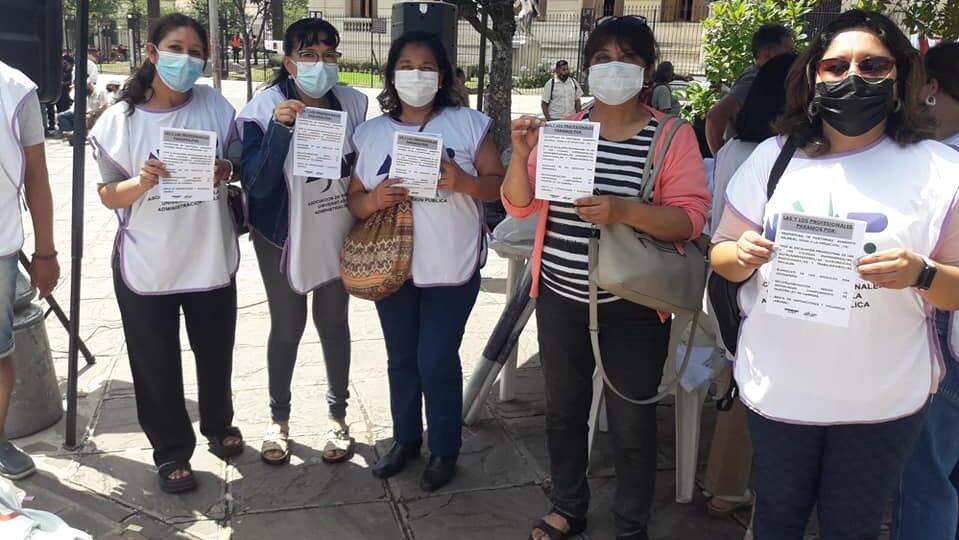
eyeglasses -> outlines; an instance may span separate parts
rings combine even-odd
[[[311,50],[304,50],[299,52],[295,58],[296,63],[311,64],[315,64],[321,62],[332,64],[336,64],[343,55],[339,52],[335,51],[327,51],[321,55]]]
[[[622,21],[627,23],[640,24],[645,26],[648,25],[647,18],[641,15],[629,15],[625,16],[604,16],[597,20],[596,27],[601,26],[607,23],[615,21]]]
[[[858,62],[853,62],[838,58],[822,59],[817,64],[817,73],[822,82],[839,82],[846,78],[855,65],[855,72],[867,81],[878,82],[888,78],[896,66],[896,62],[892,57],[870,57]]]

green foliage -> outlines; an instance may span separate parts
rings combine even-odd
[[[927,1],[918,2],[914,0],[860,0],[856,7],[864,9],[886,13],[901,18],[905,32],[912,34],[918,34],[928,37],[940,37],[947,41],[953,42],[959,40],[959,0]]]
[[[719,94],[713,89],[711,85],[693,81],[689,83],[685,89],[675,91],[674,94],[683,104],[682,109],[682,117],[691,123],[698,119],[704,119],[707,113],[712,106],[719,98]]]
[[[532,89],[543,88],[546,84],[553,76],[553,71],[546,70],[532,71],[514,79],[513,87],[521,89]]]
[[[752,34],[763,24],[783,24],[795,32],[797,45],[802,46],[808,38],[803,32],[803,17],[814,9],[819,0],[719,0],[712,3],[712,13],[704,23],[704,49],[706,69],[708,80],[730,84],[754,62],[751,49]]]

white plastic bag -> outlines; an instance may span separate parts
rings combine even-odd
[[[536,230],[538,223],[538,215],[527,219],[521,220],[508,216],[496,226],[493,232],[493,237],[496,241],[513,246],[519,247],[528,245],[532,246],[535,239]]]
[[[12,483],[0,477],[0,537],[4,540],[93,540],[91,536],[82,531],[71,528],[60,518],[54,514],[45,511],[21,508],[21,495]]]

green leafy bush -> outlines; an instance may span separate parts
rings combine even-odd
[[[674,91],[675,96],[683,103],[682,108],[682,114],[683,118],[692,123],[697,119],[701,119],[705,118],[706,114],[712,106],[719,98],[719,94],[707,83],[702,83],[694,81],[689,83],[685,89]]]

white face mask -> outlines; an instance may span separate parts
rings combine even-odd
[[[439,87],[439,76],[438,72],[415,70],[396,70],[394,76],[394,83],[398,96],[402,102],[412,107],[422,107],[428,104],[434,99]]]
[[[590,89],[596,99],[605,104],[615,106],[620,105],[637,96],[644,86],[644,68],[636,64],[616,61],[596,65],[589,67],[589,83]]]

